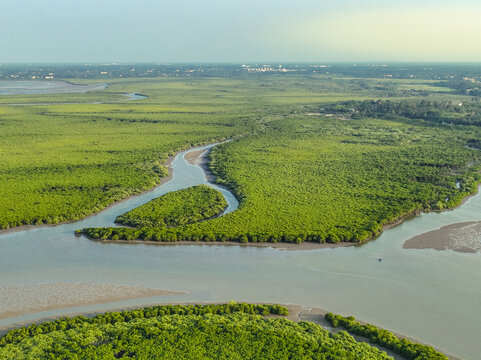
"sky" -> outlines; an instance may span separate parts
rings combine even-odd
[[[481,62],[481,1],[475,0],[223,0],[0,0],[0,63],[72,62],[76,63],[147,62],[165,63],[184,62],[229,62],[233,63],[272,62],[331,62],[436,61]]]

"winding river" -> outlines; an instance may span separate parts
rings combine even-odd
[[[481,219],[481,196],[474,196],[458,209],[439,213],[424,214],[386,231],[376,240],[361,247],[347,247],[301,251],[286,251],[270,248],[212,245],[197,246],[179,245],[166,246],[111,244],[96,242],[74,236],[73,231],[82,227],[112,225],[116,216],[170,191],[208,182],[202,168],[187,163],[184,152],[177,155],[172,164],[174,172],[173,179],[148,193],[134,197],[78,222],[4,234],[0,236],[0,289],[44,283],[81,283],[138,286],[184,292],[184,294],[154,297],[30,314],[0,320],[0,326],[73,312],[86,312],[126,306],[167,302],[242,301],[288,303],[324,308],[336,312],[353,315],[400,333],[404,333],[455,355],[468,359],[476,359],[481,351],[481,344],[478,340],[481,329],[481,254],[467,254],[448,251],[422,250],[407,250],[402,248],[404,241],[415,235],[452,223]],[[220,188],[231,205],[229,212],[236,208],[236,200],[229,191]]]
[[[175,294],[149,297],[39,312],[0,319],[0,328],[28,321],[72,313],[100,311],[116,308],[157,303],[189,302],[241,301],[287,303],[327,309],[334,312],[351,315],[400,333],[406,334],[464,359],[478,359],[481,352],[479,337],[481,329],[481,253],[470,254],[447,251],[403,249],[403,243],[414,236],[454,223],[481,220],[481,195],[473,197],[460,207],[451,211],[423,214],[386,231],[376,240],[361,247],[346,247],[300,251],[287,251],[271,248],[213,245],[170,245],[160,246],[141,244],[133,245],[95,242],[82,237],[75,237],[73,232],[82,227],[113,226],[117,216],[168,192],[199,184],[209,183],[201,167],[189,164],[184,157],[187,152],[208,149],[211,145],[179,153],[172,163],[174,172],[171,180],[149,192],[129,199],[83,220],[72,223],[0,234],[0,312],[9,310],[8,296],[16,289],[33,289],[38,284],[91,284],[96,290],[106,286],[141,287],[179,292]],[[239,203],[228,190],[209,184],[222,192],[230,204],[227,212],[234,211]],[[32,291],[30,300],[34,303],[36,294]]]

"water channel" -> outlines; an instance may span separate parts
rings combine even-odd
[[[481,196],[473,197],[457,210],[421,215],[387,231],[376,240],[361,247],[348,247],[302,251],[284,251],[271,248],[213,245],[174,245],[170,246],[107,244],[73,236],[74,229],[95,226],[111,226],[116,216],[170,191],[208,182],[202,168],[187,163],[182,152],[172,163],[174,174],[172,180],[145,194],[132,198],[78,222],[9,233],[0,236],[0,292],[3,287],[27,286],[40,283],[83,283],[139,286],[185,292],[185,294],[121,301],[113,303],[56,310],[26,315],[0,320],[0,326],[67,313],[99,310],[127,306],[166,302],[245,301],[289,303],[322,308],[345,314],[352,314],[359,318],[424,341],[450,353],[466,358],[475,359],[481,350],[478,339],[481,328],[481,254],[467,254],[450,251],[422,250],[407,250],[402,248],[404,241],[415,235],[452,223],[481,219]],[[226,189],[220,189],[232,205],[236,200]]]
[[[184,158],[186,151],[178,154],[172,164],[174,174],[171,180],[149,192],[127,200],[83,220],[72,223],[12,232],[0,235],[0,293],[16,287],[26,287],[38,284],[79,283],[137,286],[183,292],[183,294],[153,297],[46,311],[0,319],[0,327],[37,319],[65,314],[96,311],[154,303],[236,301],[269,302],[317,307],[344,314],[349,314],[399,333],[405,334],[464,359],[478,359],[481,352],[479,337],[481,330],[481,253],[468,254],[450,251],[403,249],[403,243],[414,236],[449,224],[481,220],[481,196],[474,196],[456,210],[420,215],[384,232],[378,239],[360,247],[346,247],[300,251],[288,251],[271,248],[213,245],[177,245],[159,246],[142,244],[134,245],[95,242],[82,237],[74,237],[74,231],[83,227],[112,226],[117,216],[165,193],[208,182],[201,167],[189,164]],[[228,190],[219,188],[230,203],[229,211],[236,209],[237,201]]]

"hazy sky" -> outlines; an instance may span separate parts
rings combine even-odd
[[[299,61],[320,62],[345,61],[481,61],[481,0],[286,0],[12,0],[0,0],[0,63],[13,62],[263,62]]]

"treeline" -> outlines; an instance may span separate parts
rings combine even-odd
[[[327,243],[335,244],[341,242],[348,242],[361,243],[382,232],[382,224],[374,224],[370,230],[363,230],[351,236],[346,232],[309,234],[305,233],[299,234],[284,234],[250,233],[233,234],[209,231],[205,232],[190,228],[170,229],[152,227],[136,228],[115,227],[99,228],[86,228],[76,231],[77,235],[83,234],[92,239],[101,240],[125,240],[129,241],[136,240],[166,242],[180,242],[184,241],[195,242],[228,242],[251,243],[275,243],[279,242],[292,243],[313,242],[322,244]]]
[[[337,327],[341,326],[351,333],[369,338],[372,343],[380,344],[380,345],[397,353],[411,360],[448,360],[448,358],[443,354],[437,351],[431,346],[412,342],[406,339],[400,339],[391,332],[377,327],[370,324],[361,325],[354,317],[344,317],[340,315],[336,315],[328,312],[325,317],[331,324],[333,327]]]
[[[476,79],[472,78],[468,78],[468,76],[464,75],[463,78],[453,79],[443,82],[441,82],[437,85],[447,87],[453,89],[455,89],[457,93],[470,96],[477,97],[481,96],[481,84],[479,80],[479,74],[477,74]]]
[[[345,115],[349,115],[352,119],[357,119],[367,117],[380,118],[390,118],[398,116],[413,119],[419,119],[431,122],[456,124],[463,125],[481,125],[481,106],[476,103],[471,103],[465,104],[461,102],[443,101],[435,101],[423,100],[419,101],[405,100],[400,101],[382,100],[371,100],[367,101],[354,101],[340,102],[323,108],[325,112],[340,113]]]
[[[195,64],[145,64],[89,64],[27,65],[7,65],[3,64],[0,70],[0,78],[11,80],[12,78],[17,79],[31,80],[34,75],[37,79],[54,74],[56,79],[106,79],[110,81],[122,78],[147,78],[170,77],[178,78],[201,77],[215,77],[236,78],[246,73],[255,78],[272,76],[270,71],[262,72],[248,72],[248,68],[265,67],[254,64],[205,64],[201,65]],[[348,64],[292,64],[282,65],[290,71],[286,72],[275,72],[277,77],[291,77],[297,74],[307,75],[316,74],[326,74],[359,78],[373,79],[388,78],[414,80],[420,79],[441,80],[438,86],[444,86],[461,90],[465,88],[476,88],[472,85],[464,84],[463,77],[481,77],[481,68],[476,65],[441,65],[423,64],[419,65],[405,64],[401,66],[396,65]]]
[[[221,213],[227,208],[228,204],[221,192],[206,185],[200,185],[168,193],[128,212],[117,217],[116,222],[122,224],[138,228],[150,227],[161,228],[170,227],[193,223],[213,217]]]
[[[136,319],[147,319],[157,317],[172,315],[193,315],[216,314],[220,315],[225,314],[238,313],[267,315],[271,314],[288,316],[288,309],[282,306],[274,304],[267,304],[263,305],[232,302],[228,304],[210,305],[160,305],[151,307],[147,307],[134,310],[104,313],[91,318],[80,316],[69,318],[64,318],[39,324],[35,324],[10,331],[0,338],[0,347],[12,343],[16,343],[26,338],[41,334],[45,334],[57,331],[65,331],[73,328],[81,324],[113,324],[121,322],[127,322]]]
[[[37,359],[41,360],[58,359],[77,359],[81,360],[122,358],[176,360],[181,359],[214,359],[285,360],[289,359],[338,360],[393,360],[387,354],[364,342],[358,342],[345,331],[332,334],[318,325],[308,322],[295,323],[283,318],[264,318],[270,310],[262,306],[260,310],[261,315],[255,315],[253,311],[232,311],[228,308],[199,314],[189,310],[183,311],[184,307],[178,306],[178,313],[146,318],[136,317],[132,320],[96,323],[79,323],[66,330],[59,330],[27,337],[0,347],[0,358],[6,360]]]

